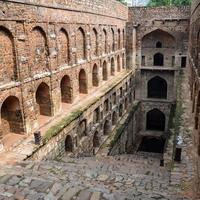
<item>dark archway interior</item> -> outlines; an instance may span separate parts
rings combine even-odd
[[[49,86],[44,83],[41,83],[38,88],[36,92],[36,101],[39,106],[39,109],[40,115],[51,116],[51,108],[50,91]]]
[[[163,79],[159,77],[156,77],[152,79],[148,82],[148,98],[155,98],[166,99],[167,97],[167,82]]]
[[[68,152],[72,152],[73,150],[73,144],[71,136],[68,135],[66,138],[65,143],[65,151]]]
[[[154,55],[154,66],[163,66],[164,64],[164,56],[160,53],[158,53]]]
[[[86,94],[87,94],[87,80],[85,71],[82,69],[81,70],[79,74],[79,93]]]
[[[2,132],[4,135],[8,133],[16,133],[20,134],[20,133],[24,132],[23,123],[22,112],[20,107],[20,103],[18,98],[14,96],[10,96],[3,102],[1,110],[1,118]],[[0,134],[1,136],[1,132]]]
[[[156,48],[162,48],[162,44],[159,40],[156,44]]]
[[[166,130],[165,129],[165,115],[160,111],[156,109],[154,109],[152,110],[147,113],[147,117],[146,122],[147,122],[146,126],[147,130],[162,131]]]
[[[148,137],[144,137],[143,136],[142,141],[138,149],[138,151],[149,152],[158,153],[162,153],[164,152],[165,140],[166,139],[160,138]]]

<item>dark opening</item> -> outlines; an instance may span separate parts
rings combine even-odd
[[[181,68],[185,68],[186,66],[186,57],[185,56],[181,58]]]
[[[159,53],[158,53],[154,55],[154,66],[163,66],[164,64],[164,58],[163,54]]]
[[[157,109],[154,109],[152,110],[147,113],[146,126],[147,130],[162,131],[166,130],[165,129],[165,116],[162,112]]]
[[[148,83],[148,98],[159,98],[166,99],[167,97],[167,82],[163,79],[157,76],[157,77],[152,78]]]
[[[65,143],[65,151],[68,152],[72,152],[73,150],[73,144],[72,139],[70,135],[69,134],[66,138]]]
[[[145,56],[142,56],[142,63],[141,61],[142,66],[145,66]]]
[[[176,148],[175,155],[175,156],[174,160],[178,162],[182,161],[181,160],[181,155],[182,149],[180,148]]]
[[[160,138],[148,137],[144,137],[143,136],[142,141],[138,149],[138,151],[149,152],[158,153],[162,153],[164,152],[165,140],[166,139]]]
[[[61,81],[61,96],[62,102],[67,103],[72,103],[72,91],[71,82],[69,76],[67,76],[67,75],[63,77]]]
[[[81,69],[79,73],[79,93],[87,94],[87,82],[86,73],[84,69]]]
[[[162,43],[158,41],[156,44],[156,48],[162,48]]]

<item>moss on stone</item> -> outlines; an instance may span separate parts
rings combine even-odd
[[[78,109],[67,117],[64,118],[59,122],[57,124],[53,126],[49,129],[48,129],[43,137],[43,144],[46,144],[49,140],[55,136],[73,121],[79,117],[80,117],[83,112],[83,111]]]

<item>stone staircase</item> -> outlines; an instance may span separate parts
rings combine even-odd
[[[165,168],[159,167],[158,162],[152,163],[146,162],[146,159],[136,157],[135,160],[133,155],[121,155],[117,157],[105,157],[97,158],[93,157],[89,158],[81,158],[77,159],[66,157],[59,161],[49,161],[35,162],[27,161],[19,163],[15,166],[4,166],[0,171],[0,199],[36,200],[44,199],[47,200],[124,200],[151,200],[155,199],[168,200],[187,200],[187,198],[182,197],[177,194],[176,189],[169,186],[169,180],[170,174]]]

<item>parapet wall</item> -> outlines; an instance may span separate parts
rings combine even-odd
[[[128,12],[128,8],[119,2],[115,0],[83,0],[85,1],[77,0],[9,0],[7,1],[3,0],[3,5],[2,3],[1,7],[9,3],[15,3],[12,5],[23,9],[24,9],[23,12],[25,13],[31,10],[27,10],[23,8],[27,6],[27,5],[32,6],[36,6],[38,7],[34,9],[35,12],[39,12],[41,17],[46,14],[45,12],[41,13],[41,8],[45,9],[47,8],[63,10],[72,11],[79,13],[83,13],[99,15],[107,16],[125,20],[127,20]],[[1,12],[0,16],[4,14],[4,10],[2,8],[2,14]],[[15,9],[15,13],[18,15],[20,13],[16,13],[19,9]],[[58,11],[55,17],[59,16],[59,15]],[[69,18],[65,20],[69,20],[71,22],[71,18]]]
[[[189,6],[185,6],[177,7],[176,6],[170,7],[160,6],[162,7],[133,7],[129,8],[129,22],[139,23],[142,22],[147,21],[149,18],[152,22],[152,20],[160,19],[158,20],[175,19],[180,19],[178,20],[185,19],[189,19],[190,15],[190,8]]]

